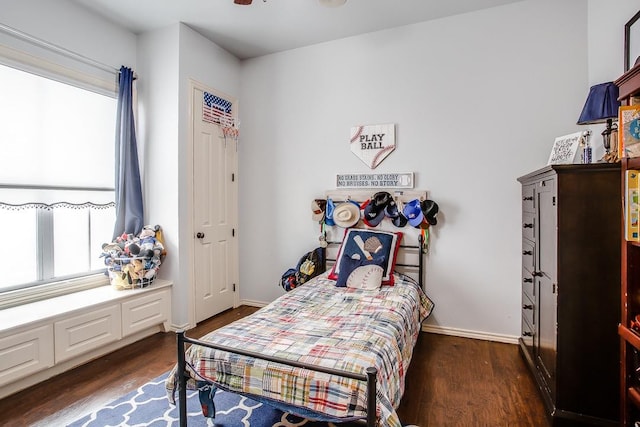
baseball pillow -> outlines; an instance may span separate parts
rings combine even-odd
[[[350,287],[368,289],[374,289],[381,287],[382,279],[384,258],[381,256],[369,260],[355,253],[351,257],[344,253],[341,260],[341,266],[336,283],[336,287]],[[355,283],[356,280],[367,282],[360,285]]]
[[[334,265],[328,276],[330,280],[337,280],[343,267],[343,263],[345,259],[358,260],[362,260],[362,265],[375,263],[383,268],[382,285],[394,285],[394,278],[393,274],[396,261],[397,253],[402,237],[402,232],[393,232],[364,229],[349,228],[346,231]],[[376,262],[372,262],[375,258]]]
[[[382,283],[383,268],[377,265],[371,264],[358,267],[348,276],[345,287],[369,290],[379,289]]]

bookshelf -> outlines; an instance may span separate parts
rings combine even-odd
[[[620,337],[620,372],[621,425],[626,426],[632,426],[640,420],[640,378],[635,371],[640,359],[640,334],[631,328],[631,323],[635,316],[640,314],[640,242],[627,241],[624,229],[625,220],[624,214],[621,219],[623,227],[621,238],[621,321],[618,327],[618,333]],[[640,63],[626,72],[614,82],[619,88],[619,99],[622,105],[630,105],[632,97],[640,95]],[[622,201],[624,207],[626,200],[626,171],[633,169],[640,170],[640,157],[628,158],[624,156],[621,160],[621,173]]]

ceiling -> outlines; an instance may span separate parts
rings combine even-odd
[[[351,36],[473,11],[516,2],[521,0],[348,0],[344,6],[332,8],[321,6],[319,0],[254,0],[252,5],[237,5],[231,0],[70,0],[99,14],[137,34],[182,22],[241,59],[249,58]]]

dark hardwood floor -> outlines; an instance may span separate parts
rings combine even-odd
[[[534,382],[523,361],[516,345],[505,344],[440,335],[421,333],[406,378],[406,389],[398,414],[403,422],[420,426],[546,426],[544,408]],[[0,426],[64,426],[171,369],[176,360],[176,343],[174,333],[160,333],[48,380],[32,388],[0,400]],[[199,337],[210,331],[254,312],[256,308],[242,306],[209,319],[187,333],[192,337]]]

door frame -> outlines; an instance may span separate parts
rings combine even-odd
[[[194,134],[194,93],[196,89],[217,94],[233,101],[233,109],[236,116],[238,112],[238,100],[234,97],[216,89],[212,88],[205,84],[189,77],[188,100],[188,130],[187,153],[188,164],[187,167],[187,199],[188,203],[187,216],[187,237],[190,241],[188,248],[188,258],[189,262],[188,271],[187,297],[188,317],[188,323],[191,328],[196,326],[196,316],[195,312],[196,298],[195,275],[196,266],[194,260],[195,246],[197,242],[195,235],[196,232],[193,217],[195,206],[194,193],[195,189],[194,176],[194,146],[193,142]],[[235,196],[236,211],[234,222],[234,227],[236,231],[235,264],[233,272],[236,287],[233,298],[233,308],[238,307],[240,303],[239,292],[240,288],[239,279],[239,254],[238,223],[238,194],[237,190]],[[238,177],[237,169],[235,178],[237,183]]]

